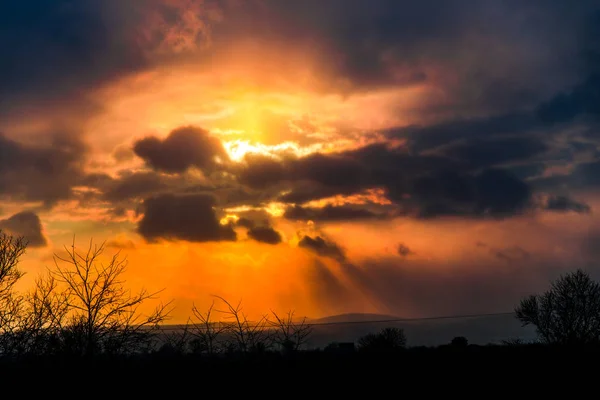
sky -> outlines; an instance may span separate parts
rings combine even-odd
[[[119,252],[129,260],[126,282],[133,289],[161,290],[162,300],[173,300],[172,322],[186,322],[193,305],[205,309],[217,295],[242,304],[249,316],[290,310],[314,318],[350,312],[391,314],[407,318],[511,311],[523,296],[543,290],[556,276],[579,267],[600,278],[600,220],[595,213],[600,197],[600,4],[590,0],[369,0],[33,0],[0,2],[0,230],[29,239],[29,249],[22,262],[24,291],[73,240],[83,250],[90,242],[106,244],[105,256]]]

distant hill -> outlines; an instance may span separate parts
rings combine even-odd
[[[338,323],[351,322],[349,323],[358,322],[382,321],[402,319],[400,317],[391,315],[380,314],[358,313],[349,313],[347,314],[343,314],[308,320],[307,322],[315,324]]]
[[[434,346],[449,343],[455,336],[465,336],[471,344],[481,344],[500,343],[505,340],[518,339],[531,342],[535,337],[535,330],[531,327],[522,327],[519,321],[512,315],[498,315],[470,317],[390,322],[383,322],[402,318],[396,316],[375,314],[342,314],[309,321],[315,325],[310,340],[310,347],[321,348],[332,342],[355,342],[363,335],[389,327],[404,329],[409,346]]]

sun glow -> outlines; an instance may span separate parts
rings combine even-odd
[[[227,214],[226,216],[220,219],[220,224],[226,226],[224,225],[228,225],[232,223],[238,223],[236,222],[240,219],[237,215],[233,214]]]
[[[247,140],[236,139],[232,141],[224,142],[225,149],[232,160],[238,162],[242,161],[247,154],[259,154],[279,158],[280,156],[285,154],[300,157],[318,151],[321,146],[316,146],[300,147],[297,143],[289,141],[274,145],[267,145],[260,143]]]
[[[235,213],[239,213],[251,211],[262,210],[274,217],[282,217],[284,214],[287,206],[283,203],[276,202],[272,202],[262,207],[255,207],[243,205],[243,206],[234,207],[225,209],[228,214],[221,221],[222,224],[227,224],[230,220],[234,219],[237,221]]]

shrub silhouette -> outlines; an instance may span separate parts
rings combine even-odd
[[[540,340],[548,344],[579,345],[596,344],[600,343],[600,284],[592,280],[588,274],[581,270],[561,276],[551,284],[550,289],[541,295],[532,295],[522,300],[515,310],[516,316],[524,325],[535,325]]]
[[[378,334],[371,333],[359,338],[358,343],[359,350],[365,352],[386,352],[402,350],[406,347],[406,339],[403,329],[389,327],[382,329]]]
[[[451,344],[452,346],[460,348],[466,348],[468,345],[468,340],[466,337],[462,336],[459,336],[452,339]]]

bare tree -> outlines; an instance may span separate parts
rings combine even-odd
[[[220,344],[223,334],[227,330],[227,326],[225,326],[220,322],[213,321],[212,316],[214,308],[214,301],[205,313],[202,312],[194,305],[192,309],[191,329],[192,333],[195,337],[194,344],[194,352],[201,353],[206,353],[210,355],[216,354],[222,350],[222,346]]]
[[[306,317],[299,322],[294,321],[294,312],[290,311],[283,317],[281,317],[273,311],[272,312],[275,320],[270,322],[271,326],[273,326],[275,330],[274,339],[275,343],[281,347],[285,352],[294,352],[298,350],[307,343],[307,339],[312,333],[312,327],[306,323]]]
[[[231,321],[225,325],[227,335],[232,337],[233,341],[228,346],[244,353],[251,352],[259,352],[268,349],[271,345],[271,336],[268,327],[268,320],[266,316],[262,316],[257,322],[251,323],[248,319],[242,308],[241,301],[235,306],[220,296],[215,296],[226,304],[228,310],[221,310],[220,312],[228,316]]]
[[[159,292],[150,293],[143,289],[138,293],[133,293],[124,286],[123,276],[127,266],[127,258],[121,258],[118,251],[105,265],[100,259],[104,249],[104,244],[97,246],[91,241],[86,253],[77,252],[74,242],[70,249],[65,246],[66,256],[54,255],[55,268],[49,272],[54,281],[65,288],[57,295],[57,286],[51,280],[39,289],[37,296],[32,299],[32,304],[37,304],[38,316],[42,317],[40,322],[43,327],[60,321],[61,333],[65,346],[80,354],[91,355],[100,352],[118,353],[139,351],[150,346],[159,323],[163,322],[169,314],[168,305],[160,304],[150,315],[143,315],[138,311],[141,304],[155,297]]]
[[[22,314],[24,301],[23,297],[14,291],[14,287],[24,274],[18,267],[21,258],[25,253],[27,246],[27,241],[22,237],[15,237],[0,231],[0,355],[12,352],[13,348],[16,344],[16,340],[22,323]]]
[[[53,275],[49,273],[37,278],[33,289],[25,298],[19,332],[21,337],[19,354],[25,353],[34,355],[49,354],[61,351],[60,338],[63,330],[67,325],[67,316],[69,312],[68,297],[67,292],[59,290],[57,281]]]
[[[532,295],[522,300],[515,310],[516,316],[525,326],[530,324],[535,326],[539,337],[543,342],[555,344],[600,344],[600,284],[592,280],[588,274],[581,270],[577,271],[561,276],[551,284],[550,289],[541,295]]]

